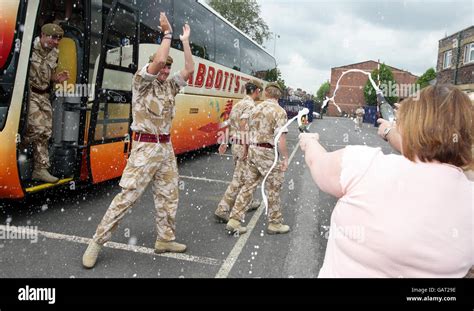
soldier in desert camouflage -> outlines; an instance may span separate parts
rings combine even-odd
[[[355,123],[356,121],[355,130],[356,131],[362,131],[363,117],[365,113],[365,111],[360,104],[356,111],[356,118]]]
[[[183,28],[183,34],[179,37],[183,44],[185,61],[185,68],[168,78],[173,60],[169,55],[170,46],[172,37],[172,29],[165,13],[160,13],[160,23],[164,36],[158,51],[150,58],[150,62],[135,74],[133,81],[133,123],[131,127],[134,132],[134,141],[132,151],[120,183],[123,191],[115,197],[98,227],[94,236],[83,257],[83,266],[91,269],[95,264],[102,245],[110,240],[112,232],[126,213],[143,193],[151,181],[153,188],[154,201],[157,214],[156,218],[157,238],[155,245],[155,253],[172,252],[185,252],[186,245],[175,242],[175,217],[178,204],[178,176],[177,164],[170,138],[170,129],[172,120],[175,114],[175,98],[181,87],[187,86],[186,81],[194,71],[194,64],[189,42],[191,28],[186,24]]]
[[[21,144],[21,148],[25,147],[29,144],[33,145],[34,163],[33,179],[49,183],[56,183],[59,179],[51,175],[48,171],[50,164],[48,149],[48,141],[52,134],[52,108],[50,100],[51,83],[61,83],[65,81],[69,78],[69,73],[65,71],[54,73],[57,66],[59,51],[58,49],[59,41],[63,38],[64,32],[61,27],[55,24],[45,24],[41,29],[41,36],[36,38],[33,46],[29,72],[29,79],[30,93],[28,109],[27,128],[25,135]]]
[[[244,221],[245,212],[245,208],[251,200],[252,194],[255,189],[269,171],[275,160],[274,147],[274,139],[279,131],[283,128],[287,121],[287,115],[284,109],[280,107],[278,100],[281,96],[281,89],[277,83],[271,83],[266,86],[265,92],[266,100],[257,104],[250,114],[249,124],[250,146],[248,146],[248,163],[246,176],[244,185],[237,197],[236,202],[230,214],[230,218],[227,224],[226,228],[229,232],[243,234],[248,230],[240,224]],[[280,138],[278,146],[281,159],[280,163],[271,172],[266,182],[266,193],[269,203],[268,220],[269,224],[267,230],[268,234],[286,233],[290,230],[289,226],[283,224],[283,220],[281,211],[280,192],[284,178],[284,173],[288,167],[288,154],[286,144],[286,132]]]
[[[246,149],[243,145],[248,144],[248,121],[251,111],[255,106],[255,100],[260,99],[260,94],[263,89],[262,84],[256,80],[252,80],[245,85],[246,91],[246,96],[240,101],[233,106],[229,119],[230,125],[230,131],[229,135],[232,145],[232,154],[234,159],[235,165],[232,182],[228,187],[214,214],[216,221],[226,223],[229,219],[229,214],[235,203],[236,198],[244,183],[244,175],[247,169],[247,158]],[[260,204],[257,200],[249,204],[247,211],[251,211],[257,209]],[[227,148],[227,143],[220,145],[219,153],[224,154]]]

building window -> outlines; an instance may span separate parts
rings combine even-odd
[[[474,43],[470,43],[465,46],[464,60],[464,64],[468,64],[469,63],[474,62]]]
[[[447,69],[447,68],[451,67],[452,51],[453,50],[449,50],[444,53],[443,64],[443,69]]]

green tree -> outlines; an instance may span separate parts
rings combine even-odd
[[[419,85],[420,89],[422,89],[430,85],[430,81],[431,81],[436,78],[436,72],[434,68],[429,68],[418,80],[417,78],[416,84]]]
[[[398,97],[394,96],[396,84],[393,74],[389,67],[384,64],[380,64],[380,70],[376,69],[371,73],[371,77],[383,92],[386,100],[391,104],[392,104],[398,101]],[[377,105],[377,101],[376,92],[373,87],[369,78],[364,88],[364,95],[366,102],[369,106],[373,106]]]
[[[325,81],[320,87],[317,92],[317,96],[316,97],[318,101],[323,102],[328,94],[330,90],[330,85],[329,81]]]
[[[208,4],[212,7],[224,17],[255,41],[260,44],[270,37],[271,33],[267,24],[260,16],[260,6],[256,0],[232,0],[228,1],[220,0],[210,0]]]
[[[269,82],[277,82],[284,91],[285,94],[287,87],[285,84],[285,82],[281,77],[281,72],[277,67],[267,72],[264,79]]]

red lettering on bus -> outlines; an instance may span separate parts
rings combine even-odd
[[[230,75],[230,80],[229,85],[228,92],[231,92],[231,90],[233,82],[235,76],[232,72]]]
[[[226,88],[228,79],[229,75],[229,74],[228,72],[224,72],[224,78],[225,76],[224,81],[223,89],[225,92]]]
[[[191,74],[190,77],[189,77],[187,82],[188,86],[193,86],[194,76],[194,74]]]
[[[211,89],[213,85],[214,82],[215,68],[211,66],[209,66],[209,68],[206,83],[206,87],[207,89]]]
[[[234,90],[234,93],[238,93],[240,88],[240,76],[236,76],[236,86]]]
[[[204,84],[204,80],[206,72],[206,67],[204,64],[200,63],[198,69],[198,70],[197,74],[196,79],[194,84],[196,88],[197,87],[201,88]]]
[[[251,81],[247,78],[243,77],[241,77],[242,85],[240,92],[243,94],[245,94],[246,93],[245,86],[246,85],[248,81]]]
[[[218,90],[220,90],[222,85],[223,76],[223,72],[222,70],[218,70],[216,75],[215,84],[215,88]]]

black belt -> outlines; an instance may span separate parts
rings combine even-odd
[[[50,89],[49,85],[48,88],[44,90],[42,90],[33,86],[31,86],[31,91],[37,94],[44,95],[44,94],[48,94],[50,93]]]
[[[251,144],[257,146],[257,147],[261,147],[271,149],[275,148],[274,147],[272,144],[268,143],[258,143],[254,144]]]

